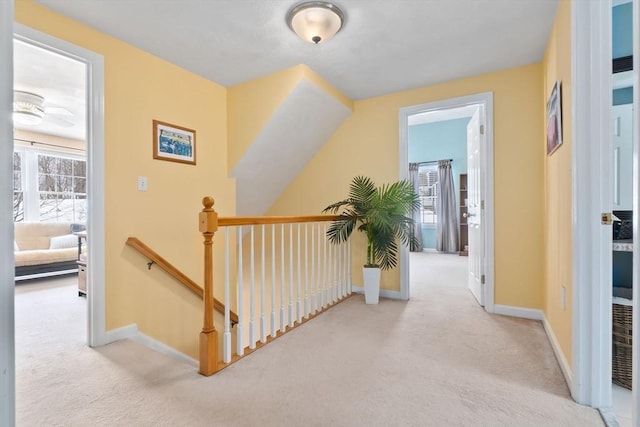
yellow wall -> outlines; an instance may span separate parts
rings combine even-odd
[[[142,332],[194,357],[197,355],[198,333],[202,326],[202,303],[156,267],[148,271],[145,259],[124,244],[128,236],[137,236],[196,281],[202,282],[202,246],[197,219],[203,195],[215,195],[217,211],[224,216],[235,215],[235,183],[227,177],[226,89],[216,84],[115,39],[53,12],[29,0],[17,0],[14,20],[20,23],[103,55],[105,67],[105,143],[106,286],[107,330],[136,323]],[[157,119],[196,130],[197,166],[152,159],[152,119]],[[148,176],[148,192],[137,192],[137,176]]]
[[[494,92],[494,170],[495,228],[495,287],[497,304],[534,308],[542,308],[543,258],[543,188],[541,182],[544,154],[541,150],[540,131],[543,125],[542,98],[542,67],[538,64],[473,77],[354,102],[354,113],[347,119],[333,136],[270,209],[268,215],[318,213],[329,204],[345,197],[352,177],[359,174],[370,175],[378,184],[398,180],[398,111],[403,107],[484,92]],[[353,267],[355,285],[362,283],[360,266],[364,263],[363,238],[354,242]],[[399,291],[399,272],[394,270],[383,273],[382,288]]]
[[[572,350],[572,188],[572,114],[571,105],[572,93],[571,70],[571,0],[560,0],[553,30],[550,36],[543,62],[544,83],[542,89],[545,102],[541,104],[541,109],[546,117],[546,100],[549,96],[556,81],[561,80],[562,104],[562,145],[550,156],[546,157],[546,120],[540,136],[540,146],[545,159],[545,238],[546,260],[544,303],[543,307],[544,313],[558,341],[567,361],[571,364]],[[561,306],[561,286],[566,286],[566,309]]]
[[[228,163],[229,171],[233,171],[236,165],[269,121],[277,109],[285,100],[302,79],[307,80],[352,109],[353,102],[305,65],[298,65],[245,83],[243,83],[229,88],[227,104],[228,120]]]
[[[201,302],[156,268],[148,272],[145,259],[123,244],[128,236],[139,237],[195,280],[202,281],[202,247],[196,219],[202,195],[215,195],[221,217],[235,214],[235,184],[226,176],[273,113],[302,76],[332,94],[328,84],[303,65],[226,90],[222,87],[113,38],[57,14],[29,0],[16,1],[16,21],[105,56],[106,269],[107,329],[112,329],[136,322],[143,332],[193,357],[197,355],[197,332],[201,325]],[[338,93],[332,95],[355,110],[271,208],[268,215],[314,213],[345,196],[352,177],[358,174],[370,175],[378,184],[398,179],[398,110],[402,107],[484,92],[494,92],[495,303],[505,305],[543,309],[570,361],[570,311],[558,310],[559,284],[567,285],[567,308],[571,305],[570,166],[570,33],[569,0],[562,0],[544,63],[511,69],[359,101],[353,103]],[[158,119],[197,130],[197,167],[151,159],[151,119]],[[555,79],[563,80],[564,145],[548,160],[544,151],[544,102]],[[365,259],[362,238],[354,243],[354,284],[362,283],[360,266]],[[399,274],[396,270],[383,274],[383,289],[399,290]],[[149,178],[149,192],[136,191],[136,177],[142,175]],[[546,176],[546,187],[540,181]]]

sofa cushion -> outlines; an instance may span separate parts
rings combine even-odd
[[[15,263],[16,267],[45,264],[67,261],[73,261],[78,257],[77,248],[67,248],[69,249],[48,250],[50,249],[36,250],[24,250],[15,253]]]
[[[65,234],[67,235],[55,236],[51,237],[50,242],[49,249],[59,249],[72,248],[77,247],[78,243],[78,237],[72,234]]]
[[[48,249],[50,246],[50,239],[54,236],[66,235],[70,233],[71,227],[71,223],[21,222],[14,223],[15,235],[15,239],[20,249],[23,250]]]
[[[16,252],[20,250],[18,245],[16,241],[14,239],[14,252]]]

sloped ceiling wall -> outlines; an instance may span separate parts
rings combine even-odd
[[[303,78],[297,84],[278,108],[233,169],[232,177],[236,178],[237,188],[237,206],[236,215],[241,216],[256,216],[263,215],[278,197],[304,168],[307,163],[324,144],[352,112],[346,105],[316,85]]]

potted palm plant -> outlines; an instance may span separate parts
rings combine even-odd
[[[338,219],[333,221],[327,231],[327,236],[330,242],[336,244],[346,242],[355,228],[367,235],[367,258],[363,268],[365,299],[366,304],[378,304],[381,270],[391,269],[397,265],[398,255],[398,239],[402,245],[408,245],[414,240],[412,211],[420,206],[419,196],[414,192],[413,187],[408,181],[401,181],[376,187],[370,177],[356,176],[351,183],[348,198],[328,206],[322,211],[339,215]]]

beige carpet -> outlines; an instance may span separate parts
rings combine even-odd
[[[408,303],[383,299],[378,306],[366,306],[361,295],[350,299],[213,377],[203,378],[193,368],[156,353],[132,341],[122,341],[95,350],[84,346],[84,299],[76,296],[73,279],[59,279],[51,283],[19,284],[16,297],[17,349],[17,418],[19,426],[447,426],[603,426],[598,412],[573,403],[540,322],[485,314],[466,289],[466,258],[425,253],[412,255],[412,299]]]

